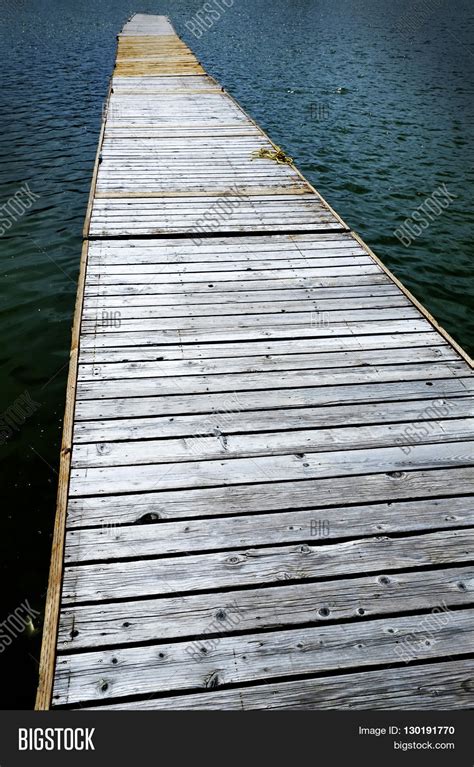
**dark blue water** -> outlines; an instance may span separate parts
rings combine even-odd
[[[115,35],[133,12],[167,14],[206,67],[293,158],[312,183],[467,350],[474,352],[474,289],[470,271],[473,217],[470,198],[473,187],[474,132],[474,10],[467,0],[386,1],[382,0],[237,0],[203,37],[195,39],[184,23],[202,6],[200,0],[143,1],[137,6],[125,0],[28,0],[0,1],[0,54],[2,63],[1,154],[1,206],[26,183],[37,200],[0,238],[1,260],[0,351],[2,414],[22,397],[35,404],[25,422],[13,430],[0,445],[2,475],[0,623],[25,601],[40,614],[31,626],[8,646],[0,645],[1,707],[32,707],[36,682],[41,620],[49,561],[72,316],[81,245],[81,234],[104,100],[115,53]],[[392,233],[442,183],[455,199],[407,249]]]

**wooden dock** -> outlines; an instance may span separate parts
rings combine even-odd
[[[37,707],[140,709],[364,708],[447,709],[473,706],[474,379],[471,361],[233,100],[204,70],[164,17],[137,15],[122,30],[101,136],[86,222],[72,346],[57,508]]]

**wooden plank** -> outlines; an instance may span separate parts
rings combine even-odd
[[[306,428],[341,427],[353,425],[406,422],[414,419],[420,424],[419,428],[405,432],[403,445],[407,444],[410,437],[421,439],[426,436],[422,424],[431,418],[455,418],[472,417],[474,413],[474,403],[470,397],[450,397],[443,399],[427,399],[373,403],[361,403],[355,408],[351,405],[339,405],[285,409],[279,409],[277,424],[274,411],[244,411],[232,410],[222,413],[174,416],[170,417],[126,418],[92,421],[78,421],[75,425],[74,437],[76,448],[85,443],[103,443],[119,441],[158,439],[212,435],[228,436],[234,434],[280,431]]]
[[[402,569],[466,563],[471,560],[474,532],[472,528],[396,537],[380,536],[327,544],[303,544],[245,549],[233,549],[220,552],[137,560],[142,552],[135,550],[129,552],[135,559],[125,562],[73,565],[65,568],[62,605],[85,602],[96,602],[199,591],[236,588],[247,585],[254,586],[287,580],[304,580]]]
[[[251,328],[263,326],[277,327],[294,325],[301,326],[322,325],[327,326],[343,322],[372,321],[376,322],[391,319],[395,320],[406,319],[418,319],[419,313],[412,307],[400,307],[346,310],[335,310],[319,316],[311,309],[286,313],[279,312],[257,315],[225,315],[221,322],[222,327],[231,331],[235,328]],[[96,334],[140,332],[165,330],[194,331],[215,327],[216,322],[214,317],[208,316],[190,316],[192,317],[150,318],[141,318],[133,319],[121,318],[118,323],[110,322],[107,317],[105,323],[100,317],[93,320],[84,319],[82,323],[82,334],[92,333]]]
[[[351,335],[369,335],[394,332],[430,332],[430,327],[426,320],[414,318],[398,319],[387,316],[383,319],[367,322],[354,320],[350,322],[336,322],[329,324],[311,324],[311,313],[307,313],[305,322],[298,325],[251,327],[223,327],[219,329],[167,329],[160,331],[147,330],[147,332],[133,331],[122,333],[117,330],[98,334],[84,334],[81,339],[81,348],[91,348],[129,346],[150,346],[169,343],[212,343],[224,341],[283,339],[309,338]],[[464,368],[465,376],[472,376],[472,370]]]
[[[233,277],[235,272],[271,270],[277,272],[282,270],[284,274],[289,270],[297,269],[319,268],[335,266],[340,267],[355,265],[367,265],[372,263],[370,259],[357,253],[357,251],[345,250],[332,257],[331,252],[326,251],[325,256],[292,258],[288,258],[283,261],[278,259],[272,260],[254,260],[249,267],[248,262],[222,261],[218,263],[210,262],[202,262],[189,264],[179,263],[156,264],[152,263],[138,263],[122,264],[101,262],[90,265],[88,272],[89,276],[128,275],[134,277],[138,274],[173,274],[204,273],[209,274],[213,272],[221,273],[225,271],[231,272]],[[399,301],[405,305],[409,302],[398,294]],[[242,275],[237,274],[237,278],[241,279]]]
[[[199,663],[192,655],[197,652],[186,642],[147,647],[115,649],[62,656],[58,664],[53,697],[57,705],[76,704],[82,701],[112,699],[124,695],[164,692],[170,690],[215,688],[229,683],[233,684],[310,673],[322,673],[327,670],[390,664],[398,661],[402,642],[416,646],[416,658],[420,660],[450,656],[454,657],[470,652],[474,640],[473,609],[452,612],[447,623],[433,629],[429,638],[422,624],[424,616],[418,615],[278,632],[271,632],[235,637],[222,637],[210,651],[206,646]]]
[[[254,410],[327,405],[338,405],[342,401],[355,404],[368,402],[397,400],[403,397],[412,400],[425,398],[426,394],[443,398],[451,396],[466,396],[473,393],[474,385],[472,378],[460,378],[455,376],[450,379],[417,380],[400,383],[395,381],[379,383],[375,382],[363,384],[321,386],[287,389],[272,389],[253,391],[235,391],[192,394],[179,394],[160,396],[156,391],[156,396],[101,399],[84,399],[76,401],[76,421],[115,418],[134,418],[156,416],[173,416],[182,414],[217,413],[225,414],[231,411],[249,411]]]
[[[315,241],[307,242],[298,242],[298,247],[287,237],[272,234],[272,243],[266,235],[255,238],[250,244],[247,237],[237,238],[231,237],[223,239],[216,238],[219,245],[214,244],[214,238],[209,238],[197,246],[188,240],[177,239],[172,241],[166,240],[122,240],[112,241],[96,240],[91,243],[91,263],[94,267],[104,264],[169,264],[177,266],[181,264],[190,268],[194,265],[206,263],[206,271],[211,264],[243,264],[247,266],[260,261],[270,261],[273,267],[286,262],[289,258],[302,260],[347,257],[347,254],[364,255],[362,250],[355,242],[345,239],[328,239],[328,235],[313,235]],[[388,283],[393,292],[398,295],[401,293]],[[130,243],[129,247],[124,247],[124,243]],[[240,243],[241,238],[245,244]]]
[[[195,138],[197,137],[208,138],[227,136],[231,138],[245,136],[254,136],[258,135],[257,129],[244,123],[236,123],[233,125],[217,125],[209,124],[205,125],[192,123],[185,127],[177,125],[170,125],[161,123],[160,125],[140,125],[134,127],[134,134],[140,139],[156,138],[163,139],[171,136],[181,138]],[[126,139],[130,133],[130,128],[121,124],[109,126],[109,137],[119,139]],[[147,93],[147,91],[141,91],[141,93]]]
[[[331,329],[332,326],[339,327],[343,324],[347,327],[354,323],[374,323],[373,333],[379,324],[387,321],[418,320],[419,316],[414,308],[405,307],[361,309],[343,311],[315,312],[310,309],[304,311],[285,313],[278,312],[259,315],[224,315],[219,324],[222,332],[228,331],[230,336],[234,331],[253,332],[254,328],[271,328],[275,333],[281,327],[295,329],[295,336],[301,328]],[[190,317],[120,319],[116,321],[100,317],[95,320],[84,320],[82,324],[82,335],[93,334],[97,337],[103,335],[114,334],[114,340],[123,333],[125,342],[129,333],[152,333],[172,331],[193,334],[214,329],[216,324],[215,319],[208,316],[192,316]]]
[[[456,567],[444,569],[423,571],[421,578],[418,571],[375,575],[364,577],[276,586],[271,588],[236,590],[224,593],[214,593],[89,605],[73,605],[62,610],[57,647],[62,653],[73,650],[158,641],[186,637],[197,637],[205,643],[206,637],[262,629],[274,629],[310,623],[320,624],[330,620],[365,619],[404,611],[436,610],[441,604],[445,609],[472,603],[474,584],[474,573],[472,567]]]
[[[200,519],[144,525],[116,526],[113,514],[106,528],[69,529],[65,557],[65,563],[110,561],[133,556],[151,557],[211,550],[223,550],[241,547],[253,547],[329,540],[390,533],[474,526],[474,511],[473,496],[466,497],[385,504],[331,508],[322,514],[313,509],[246,516]]]
[[[242,359],[253,357],[264,359],[285,355],[289,357],[295,355],[302,357],[311,354],[316,364],[324,366],[321,361],[330,354],[337,355],[342,359],[350,353],[364,354],[373,351],[401,349],[439,348],[443,343],[438,334],[427,332],[406,333],[382,333],[371,335],[306,338],[300,339],[247,342],[218,342],[211,345],[205,344],[176,345],[168,344],[151,348],[143,347],[121,347],[109,349],[80,349],[81,375],[85,369],[82,365],[97,363],[97,367],[105,363],[128,363],[143,361],[153,362],[170,361],[187,361],[190,366],[200,361],[208,360],[207,365],[218,364],[218,360],[235,357]]]
[[[264,314],[291,313],[304,311],[312,313],[309,322],[318,323],[328,322],[331,317],[328,312],[341,311],[346,307],[348,311],[355,310],[359,311],[380,308],[407,307],[405,300],[395,296],[383,295],[373,297],[337,299],[333,300],[317,301],[311,298],[291,301],[269,301],[261,303],[243,302],[230,302],[219,304],[206,304],[186,305],[182,303],[171,306],[133,306],[110,307],[117,309],[114,317],[119,325],[123,320],[138,319],[155,319],[159,318],[216,316],[239,315],[251,316]],[[101,305],[96,301],[94,306],[88,306],[83,316],[88,323],[95,322],[98,326],[110,324],[110,317]]]
[[[186,75],[195,74],[204,74],[205,70],[199,65],[195,63],[185,64],[178,64],[176,63],[168,65],[152,62],[148,63],[144,61],[124,63],[116,65],[114,72],[118,75],[125,76],[133,76],[138,74],[159,75],[163,76],[167,74],[174,75],[181,73]]]
[[[384,275],[377,273],[364,275],[343,275],[307,280],[301,275],[285,279],[258,279],[232,282],[228,281],[220,283],[213,279],[213,283],[191,282],[185,286],[178,282],[161,285],[157,282],[152,285],[127,283],[115,285],[101,284],[86,286],[85,296],[103,296],[112,295],[117,296],[138,295],[143,296],[164,294],[168,297],[178,295],[189,295],[193,296],[200,293],[207,294],[206,298],[207,302],[215,293],[229,292],[271,291],[326,288],[342,288],[356,286],[366,286],[373,287],[387,284]]]
[[[138,239],[131,237],[124,240],[95,240],[90,244],[91,261],[109,260],[118,263],[150,263],[182,262],[186,263],[228,260],[243,261],[250,261],[262,259],[285,259],[289,257],[298,257],[323,255],[328,250],[334,253],[350,249],[359,253],[364,252],[359,243],[347,232],[295,234],[278,234],[254,236],[221,237],[217,235],[199,243],[195,243],[187,237]]]
[[[368,426],[342,427],[335,429],[310,429],[260,434],[225,435],[219,432],[211,436],[194,436],[176,439],[139,440],[123,442],[79,444],[75,446],[72,461],[72,469],[119,466],[135,466],[143,464],[176,463],[197,460],[215,460],[222,457],[234,459],[251,457],[290,455],[294,453],[311,453],[316,451],[347,450],[399,446],[405,456],[410,454],[412,445],[420,441],[421,435],[425,444],[442,444],[474,439],[474,418],[461,418],[447,420],[425,421],[423,431],[416,420],[398,424],[372,424]]]
[[[432,497],[451,497],[474,494],[474,473],[472,467],[428,470],[390,471],[382,473],[339,477],[337,483],[338,493],[334,494],[334,479],[307,480],[299,482],[258,483],[254,485],[211,488],[203,488],[178,491],[151,491],[147,493],[70,498],[68,506],[68,526],[73,527],[85,525],[107,525],[144,523],[161,519],[184,519],[203,516],[217,516],[305,508],[318,510],[357,503],[393,502],[398,499],[422,499]]]
[[[472,660],[459,660],[396,668],[337,675],[332,677],[321,677],[217,691],[213,690],[203,693],[155,698],[148,696],[144,699],[100,706],[100,710],[184,710],[222,709],[227,710],[325,710],[329,709],[350,710],[452,710],[472,708],[474,702],[472,690]]]
[[[259,372],[180,376],[162,376],[143,378],[115,378],[98,381],[78,381],[77,392],[78,400],[160,396],[183,394],[193,394],[215,392],[237,392],[277,389],[282,387],[282,377],[280,371],[257,371]],[[400,381],[400,365],[363,366],[356,367],[340,368],[287,370],[284,382],[285,388],[316,386],[326,387],[339,385],[362,384],[377,382]],[[441,379],[459,376],[465,371],[462,363],[448,361],[432,363],[406,363],[403,368],[403,381]]]
[[[251,158],[251,152],[257,149],[267,149],[272,146],[270,141],[261,135],[251,135],[235,136],[230,143],[227,136],[210,137],[198,135],[190,147],[173,133],[162,138],[148,137],[141,135],[135,136],[135,129],[159,127],[174,128],[178,129],[183,123],[183,112],[190,103],[189,98],[180,100],[179,107],[173,115],[168,113],[169,106],[163,114],[159,112],[166,98],[162,96],[158,100],[148,99],[154,105],[150,115],[143,113],[150,124],[143,120],[141,125],[127,123],[139,122],[135,117],[126,111],[124,102],[118,101],[112,102],[113,111],[111,116],[116,128],[127,129],[135,138],[119,137],[106,135],[103,143],[104,161],[123,161],[125,167],[131,173],[140,164],[140,169],[147,170],[146,159],[160,161],[178,169],[180,176],[186,161],[193,159],[202,164],[214,160],[213,169],[229,166],[239,158],[243,158],[258,175],[264,171],[266,176],[269,168],[268,164],[255,166]],[[220,128],[239,128],[246,125],[246,121],[239,112],[231,108],[221,113],[222,120],[217,122],[214,113],[216,105],[213,98],[209,111],[204,112],[196,105],[186,111],[186,124],[195,129]],[[288,202],[288,192],[284,192],[282,197],[273,200],[281,209],[283,202]],[[263,193],[258,198],[267,205],[271,202]],[[285,173],[292,172],[282,167],[277,173]],[[127,207],[126,201],[122,201],[121,208]],[[146,194],[142,203],[147,206]],[[107,207],[104,201],[100,207]],[[186,208],[192,204],[190,200]],[[199,204],[199,200],[192,202]]]
[[[102,365],[84,364],[80,366],[79,380],[105,380],[131,378],[141,378],[176,375],[218,375],[232,373],[252,373],[276,370],[285,371],[292,370],[315,369],[383,365],[388,362],[386,352],[376,349],[353,352],[333,352],[326,354],[296,353],[292,354],[213,358],[208,359],[164,360],[129,362],[108,362]],[[417,346],[391,350],[390,363],[402,364],[447,361],[454,361],[458,359],[456,352],[447,346]]]
[[[232,183],[228,185],[225,196],[227,211],[225,218],[216,216],[216,199],[205,195],[199,196],[199,203],[193,204],[193,198],[173,197],[162,199],[143,196],[117,199],[111,197],[107,199],[95,198],[90,229],[90,236],[103,237],[146,234],[151,235],[177,233],[198,237],[203,225],[209,218],[213,220],[213,230],[217,232],[236,231],[248,231],[249,227],[256,231],[278,231],[284,228],[288,229],[313,230],[321,229],[337,231],[344,228],[315,194],[284,195],[276,186],[266,195],[267,203],[257,194],[241,193],[237,196],[231,192]],[[286,218],[282,225],[282,213]]]
[[[90,237],[112,237],[125,236],[128,231],[132,231],[134,235],[141,235],[145,236],[178,233],[184,230],[188,231],[190,237],[199,238],[201,217],[212,212],[210,201],[208,208],[186,215],[182,224],[182,216],[171,217],[165,220],[162,209],[162,198],[156,202],[156,209],[151,215],[148,223],[139,211],[139,219],[134,223],[130,224],[126,213],[119,215],[114,219],[107,217],[99,220],[93,209],[93,219],[91,223]],[[320,216],[315,222],[313,214],[306,215],[302,214],[292,218],[286,225],[290,228],[299,228],[309,230],[336,229],[338,225],[333,224],[324,216]],[[272,221],[263,210],[255,225],[256,231],[266,232],[271,231],[278,231],[282,228],[278,214]],[[252,205],[243,211],[242,219],[229,221],[225,226],[221,227],[220,231],[245,231],[248,226],[248,217],[252,210]]]
[[[158,269],[153,273],[142,273],[141,268],[132,269],[131,276],[107,273],[106,269],[101,269],[95,274],[91,271],[90,280],[90,286],[99,283],[112,285],[117,284],[126,284],[139,285],[143,283],[150,285],[181,282],[183,284],[189,282],[208,282],[213,280],[218,283],[223,283],[236,280],[241,282],[257,280],[282,280],[296,276],[304,280],[313,277],[319,278],[355,275],[368,275],[377,274],[379,270],[367,260],[365,264],[358,265],[355,258],[352,266],[343,264],[339,266],[339,258],[333,267],[314,267],[308,266],[295,272],[295,268],[289,265],[276,270],[273,266],[269,269],[256,269],[248,268],[241,270],[219,271],[208,274],[207,270],[196,272],[187,272],[183,269],[168,273],[163,269]]]
[[[385,471],[403,471],[409,468],[439,468],[473,464],[474,440],[449,443],[412,445],[408,456],[398,447],[390,447],[303,453],[245,458],[184,461],[178,464],[150,464],[70,469],[70,496],[141,492],[163,489],[183,489],[195,486],[200,487],[247,484],[263,482],[287,481],[344,476],[351,474],[361,475]]]
[[[127,22],[119,36],[120,41],[129,35],[134,36],[137,42],[149,39],[148,35],[153,36],[160,35],[162,40],[168,37],[175,39],[175,35],[174,30],[166,16],[160,16],[144,14],[134,14]],[[138,37],[143,31],[147,37]]]

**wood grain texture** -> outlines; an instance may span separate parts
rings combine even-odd
[[[214,392],[210,394],[205,392],[181,394],[179,389],[172,395],[161,396],[156,388],[153,397],[125,397],[79,400],[76,405],[76,420],[91,420],[126,417],[133,418],[145,416],[172,416],[196,413],[213,413],[219,415],[222,423],[228,412],[327,405],[338,405],[342,402],[355,404],[373,401],[377,402],[403,399],[412,400],[424,399],[427,392],[442,399],[453,396],[471,396],[474,388],[472,378],[447,378],[422,380],[370,382],[364,384],[355,382],[350,385],[337,385],[242,391]],[[189,385],[183,377],[183,387]]]
[[[61,656],[57,668],[53,698],[58,705],[116,698],[126,694],[157,693],[170,690],[215,689],[225,684],[233,684],[305,674],[323,673],[328,670],[367,667],[400,662],[404,651],[413,653],[413,660],[424,660],[439,656],[459,656],[471,652],[474,639],[473,610],[468,609],[445,614],[436,627],[427,630],[421,615],[373,620],[364,622],[253,634],[235,637],[220,636],[215,642],[195,646],[187,642],[89,652]]]
[[[161,524],[115,526],[111,516],[108,528],[69,530],[65,557],[65,563],[105,561],[129,557],[139,551],[143,557],[257,546],[309,542],[318,542],[362,536],[424,530],[474,526],[474,500],[471,496],[420,501],[331,508],[318,513],[318,509],[216,518],[208,518]]]
[[[223,439],[233,434],[244,433],[249,436],[256,433],[290,430],[305,428],[340,427],[356,425],[405,422],[415,419],[420,426],[415,429],[405,430],[399,444],[408,445],[410,438],[416,438],[418,432],[424,433],[425,428],[431,431],[430,427],[422,425],[424,421],[446,418],[471,418],[474,413],[472,398],[451,396],[444,398],[405,400],[401,402],[391,401],[358,404],[356,408],[350,405],[340,405],[279,409],[277,424],[273,410],[230,411],[224,414],[214,413],[166,417],[154,416],[133,419],[117,418],[105,420],[77,421],[75,425],[75,443],[74,460],[84,443],[101,443],[188,437],[199,441],[209,435]],[[108,448],[98,446],[99,451]]]
[[[132,702],[103,705],[97,710],[237,710],[325,710],[329,709],[356,710],[454,710],[471,708],[473,704],[474,675],[471,660],[460,660],[401,668],[386,668],[381,671],[366,670],[362,673],[343,674],[333,677],[323,677],[219,691],[161,698],[147,698]]]
[[[444,565],[471,561],[474,538],[473,528],[399,537],[380,536],[371,538],[352,539],[341,543],[288,545],[223,551],[218,553],[190,554],[185,557],[168,557],[140,560],[141,552],[136,546],[129,548],[129,555],[135,559],[126,563],[116,562],[97,564],[72,565],[64,570],[63,604],[106,601],[114,599],[152,596],[164,594],[233,588],[290,580],[303,580],[365,572]]]
[[[155,709],[348,708],[457,708],[473,705],[472,669],[466,664],[474,633],[472,552],[474,524],[474,375],[471,361],[283,154],[271,158],[279,148],[202,67],[165,17],[136,14],[119,35],[116,62],[101,135],[84,230],[85,240],[73,333],[56,522],[37,708],[52,706]]]
[[[472,467],[420,470],[411,467],[410,471],[387,471],[380,473],[338,477],[336,493],[334,479],[322,479],[293,482],[279,482],[211,488],[198,488],[176,491],[153,491],[146,493],[69,498],[68,521],[69,526],[132,524],[163,519],[184,519],[203,516],[222,516],[307,508],[317,510],[360,503],[363,498],[368,502],[393,502],[398,499],[420,499],[439,496],[474,495],[474,472]]]
[[[57,648],[62,652],[118,645],[134,644],[185,637],[202,639],[230,633],[282,628],[311,623],[319,624],[329,621],[373,618],[391,613],[439,609],[439,604],[449,607],[471,604],[474,590],[474,573],[472,567],[455,567],[430,571],[387,574],[383,572],[360,578],[343,578],[337,580],[281,585],[266,589],[253,588],[222,593],[211,593],[89,605],[72,605],[62,610]]]
[[[409,453],[405,453],[400,446],[317,452],[303,452],[246,458],[228,458],[201,460],[198,453],[197,460],[177,463],[152,463],[133,465],[79,468],[70,469],[70,496],[83,496],[186,489],[196,487],[251,485],[265,482],[270,484],[279,481],[296,481],[353,475],[362,475],[384,471],[401,472],[412,469],[433,469],[472,464],[472,457],[474,453],[474,440],[412,445]]]
[[[432,444],[472,440],[474,436],[474,418],[462,418],[457,419],[425,421],[423,427],[416,421],[399,424],[373,424],[369,426],[341,427],[334,429],[295,430],[290,432],[276,432],[260,435],[245,434],[228,436],[217,431],[211,436],[192,436],[188,438],[128,441],[115,443],[96,443],[75,446],[72,461],[72,468],[76,469],[97,467],[126,466],[145,464],[166,464],[197,460],[211,460],[221,458],[242,458],[300,453],[304,454],[332,450],[353,450],[399,446],[407,456],[411,453],[414,441],[421,431],[427,443]]]

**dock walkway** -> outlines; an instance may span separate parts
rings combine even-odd
[[[124,709],[275,708],[459,708],[473,705],[474,376],[469,359],[289,162],[275,162],[273,143],[204,69],[164,17],[137,15],[121,31],[87,214],[72,346],[57,508],[37,707]]]

